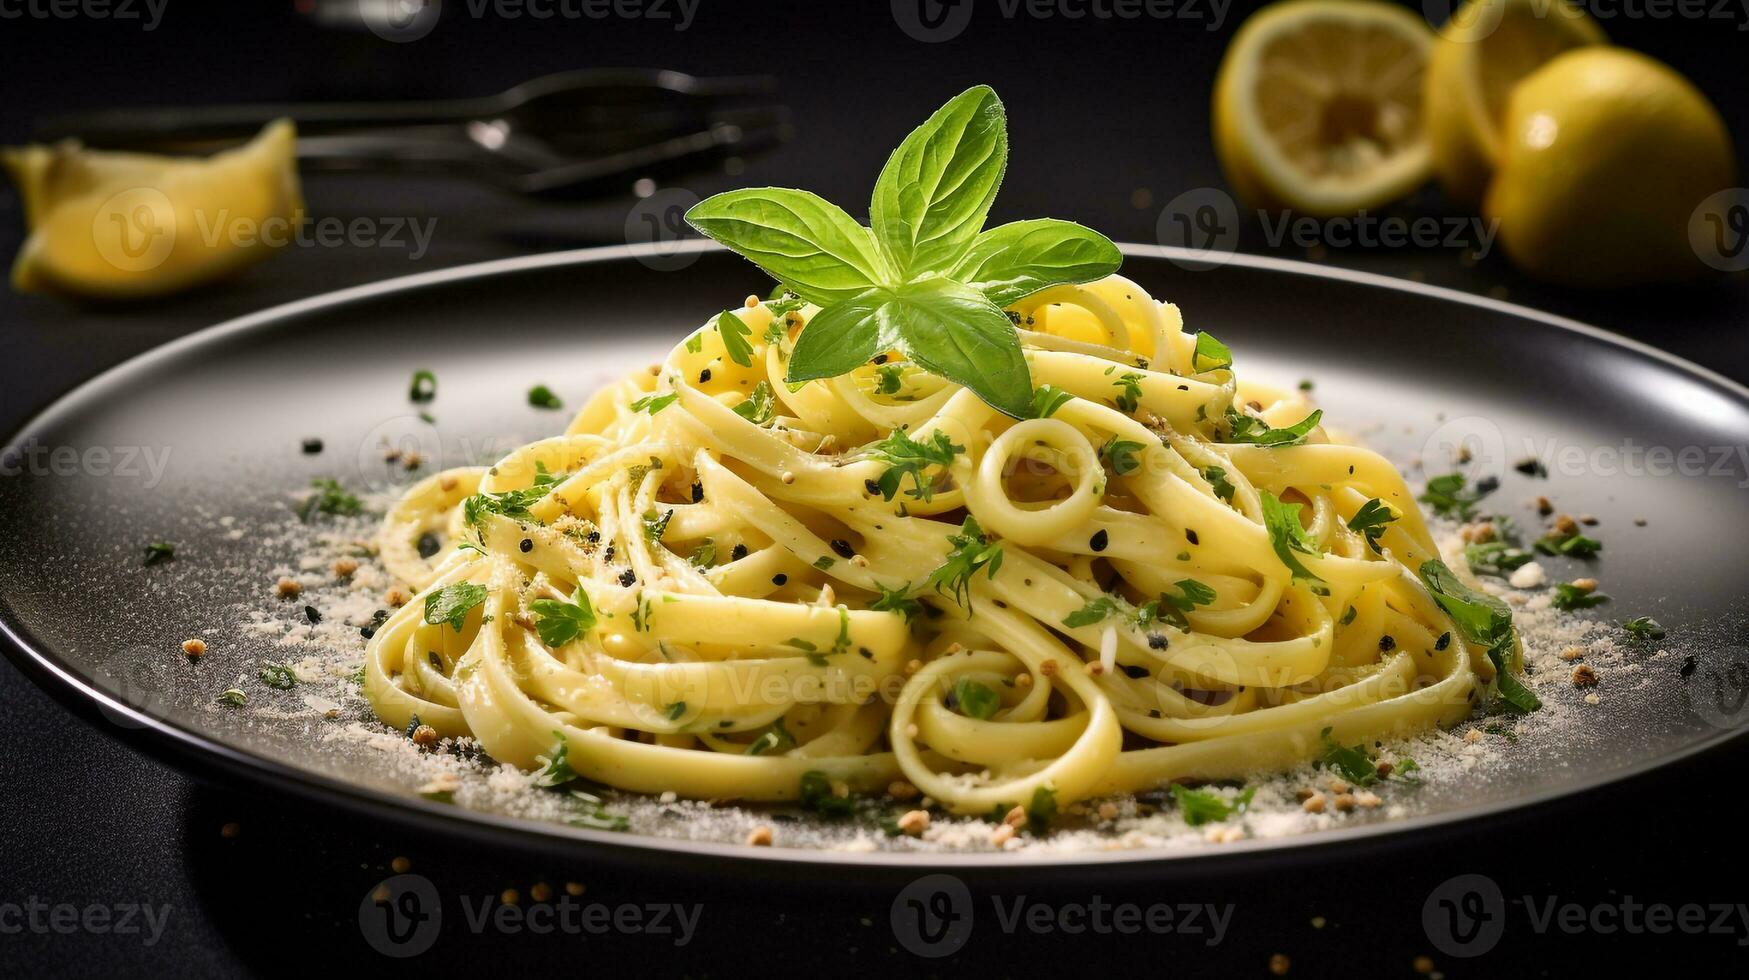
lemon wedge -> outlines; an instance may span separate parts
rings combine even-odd
[[[1519,81],[1553,58],[1573,48],[1608,43],[1603,31],[1584,11],[1566,0],[1470,0],[1441,27],[1430,58],[1425,98],[1425,113],[1434,171],[1448,194],[1464,204],[1478,205],[1500,157],[1501,129],[1508,98]]]
[[[0,151],[0,161],[19,189],[29,233],[11,269],[13,286],[21,292],[54,292],[118,300],[163,295],[220,278],[268,255],[291,239],[295,224],[303,219],[303,204],[296,168],[296,129],[288,119],[271,123],[249,144],[202,160],[88,150],[73,142],[49,146],[34,145]]]
[[[1652,58],[1618,47],[1585,47],[1559,56],[1517,84],[1507,103],[1500,164],[1485,200],[1484,215],[1498,223],[1500,242],[1510,258],[1526,273],[1546,281],[1578,286],[1621,286],[1688,279],[1705,274],[1708,268],[1689,240],[1689,222],[1704,200],[1735,185],[1736,167],[1731,137],[1718,111],[1686,78]]]
[[[1323,216],[1347,214],[1387,203],[1411,192],[1428,178],[1430,164],[1422,117],[1423,80],[1433,36],[1425,22],[1404,8],[1370,0],[1288,0],[1266,7],[1244,23],[1227,50],[1217,77],[1213,102],[1214,136],[1217,153],[1230,183],[1245,198],[1258,207],[1293,209]]]

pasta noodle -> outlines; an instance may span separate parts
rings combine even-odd
[[[550,765],[560,748],[575,774],[624,790],[712,799],[795,801],[814,772],[841,794],[881,793],[903,780],[954,813],[982,815],[1051,793],[1060,804],[1185,780],[1233,778],[1314,758],[1329,738],[1366,741],[1458,722],[1496,673],[1484,647],[1456,625],[1416,570],[1439,554],[1403,478],[1378,454],[1330,439],[1302,395],[1239,384],[1229,363],[1184,331],[1179,311],[1117,275],[1090,284],[1055,286],[1010,307],[1038,393],[1033,419],[1009,419],[967,390],[887,354],[842,377],[786,386],[785,359],[816,308],[794,299],[752,300],[732,313],[747,334],[707,323],[655,366],[599,391],[561,435],[520,447],[490,468],[449,469],[415,485],[384,519],[380,548],[391,572],[422,593],[380,626],[367,650],[366,693],[382,722],[474,738],[491,757],[529,770]],[[435,533],[445,547],[427,559],[415,543]]]

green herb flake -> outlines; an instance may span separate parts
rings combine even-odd
[[[1248,788],[1234,797],[1231,802],[1211,791],[1191,788],[1175,783],[1170,786],[1171,793],[1186,824],[1193,827],[1224,821],[1249,809],[1255,794],[1255,788]]]
[[[563,405],[562,400],[544,384],[536,384],[527,391],[527,402],[534,407],[551,410],[561,409]]]
[[[409,393],[409,399],[416,403],[428,403],[434,400],[437,389],[437,382],[434,372],[421,368],[413,373]]]
[[[954,444],[945,432],[936,429],[926,443],[913,440],[903,430],[894,430],[887,438],[866,448],[867,457],[886,463],[888,467],[875,482],[885,500],[891,501],[899,491],[902,480],[908,476],[912,482],[912,489],[906,492],[910,496],[929,503],[933,498],[935,478],[924,476],[930,466],[949,468],[958,454],[965,451],[965,447]]]
[[[956,682],[953,692],[954,700],[960,714],[978,720],[989,720],[1002,706],[1002,699],[996,691],[988,686],[969,678],[961,678]]]
[[[539,599],[530,602],[530,611],[536,615],[536,630],[544,645],[555,649],[575,641],[597,625],[597,616],[585,591],[579,586],[570,601]]]
[[[665,394],[653,394],[634,400],[630,405],[630,411],[635,412],[644,411],[653,416],[657,414],[677,400],[679,395],[676,391]]]
[[[932,572],[926,583],[938,592],[946,585],[960,606],[967,607],[971,579],[980,570],[984,570],[988,578],[994,579],[1000,568],[1003,556],[1001,543],[990,540],[983,532],[975,518],[968,512],[958,533],[947,536],[952,548],[944,563]]]
[[[450,624],[459,634],[470,611],[484,602],[488,594],[487,586],[478,583],[463,582],[447,585],[427,594],[424,605],[423,620],[430,625]]]
[[[1192,368],[1195,373],[1199,373],[1231,367],[1233,363],[1232,351],[1223,343],[1205,331],[1198,333],[1195,345]]]
[[[174,560],[176,547],[173,543],[165,542],[153,542],[145,546],[145,556],[142,565],[149,566],[166,561]]]

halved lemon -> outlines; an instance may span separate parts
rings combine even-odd
[[[1578,47],[1608,43],[1602,29],[1583,11],[1566,0],[1469,0],[1440,28],[1428,69],[1425,110],[1434,171],[1447,193],[1460,202],[1478,204],[1501,157],[1501,129],[1509,96],[1518,82],[1558,55]]]
[[[1317,215],[1341,215],[1384,204],[1410,193],[1429,177],[1429,155],[1422,118],[1422,88],[1433,34],[1424,21],[1400,6],[1369,0],[1288,0],[1265,8],[1244,23],[1226,52],[1216,82],[1213,106],[1215,146],[1223,168],[1237,192],[1257,207],[1295,209]]]

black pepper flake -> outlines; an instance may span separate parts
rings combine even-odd
[[[615,545],[609,544],[605,550],[603,556],[604,561],[611,563],[615,554]]]
[[[590,530],[585,537],[586,542],[592,545],[600,543],[601,535],[598,530]]]
[[[312,624],[319,624],[322,619],[320,612],[312,605],[304,605],[303,611],[308,622]]]
[[[1101,529],[1092,535],[1089,544],[1092,551],[1097,552],[1103,552],[1109,544],[1109,536],[1106,529]]]
[[[635,584],[637,580],[636,575],[634,570],[628,568],[619,575],[618,581],[622,587],[630,587]]]
[[[1150,676],[1150,671],[1145,667],[1137,665],[1119,665],[1119,669],[1123,671],[1125,675],[1132,679],[1143,679]]]
[[[712,374],[711,370],[708,368],[704,368],[699,375],[699,383],[702,384],[707,383],[711,380]]]
[[[875,659],[875,655],[872,650],[866,647],[860,647],[858,653],[863,657],[871,661]]]
[[[1197,533],[1194,529],[1186,528],[1185,535],[1188,543],[1194,546],[1199,544],[1199,538]]]
[[[532,551],[533,547],[533,543],[531,539],[525,538],[520,541],[520,550],[524,553],[528,553]]]
[[[1150,648],[1156,650],[1163,650],[1168,648],[1168,638],[1163,634],[1156,632],[1150,632],[1147,636],[1147,641]]]
[[[695,482],[692,486],[691,498],[693,503],[700,503],[704,498],[704,489],[701,482]]]
[[[434,651],[428,651],[428,660],[433,668],[440,671],[443,669],[443,663],[439,654]]]
[[[1150,718],[1155,719],[1163,718],[1162,712],[1158,709],[1150,709],[1148,713]]]
[[[743,543],[734,546],[731,552],[732,560],[740,560],[746,557],[749,552],[746,545]]]
[[[1392,636],[1387,634],[1380,637],[1378,645],[1381,652],[1388,652],[1392,650],[1396,647],[1396,642]]]
[[[876,365],[883,365],[888,359],[886,354],[879,354],[874,357],[872,362]]]
[[[830,543],[832,550],[841,557],[847,559],[854,557],[855,551],[845,539],[832,539]]]
[[[380,609],[375,611],[370,623],[360,628],[360,635],[367,640],[373,638],[377,630],[388,618],[387,610]]]
[[[773,584],[780,587],[786,584],[788,580],[786,573],[778,573],[772,577]]]
[[[882,492],[877,482],[873,479],[865,480],[865,491],[871,496],[881,496]]]
[[[1690,655],[1685,657],[1684,663],[1679,669],[1679,677],[1688,678],[1693,674],[1697,668],[1697,664],[1694,656]]]
[[[432,558],[441,548],[441,542],[435,533],[427,533],[422,535],[417,544],[418,552],[421,558]]]
[[[1435,650],[1443,651],[1449,647],[1451,640],[1451,634],[1449,631],[1442,634],[1435,643]]]
[[[302,441],[302,453],[312,455],[321,453],[324,448],[323,440],[316,438],[307,438]]]

